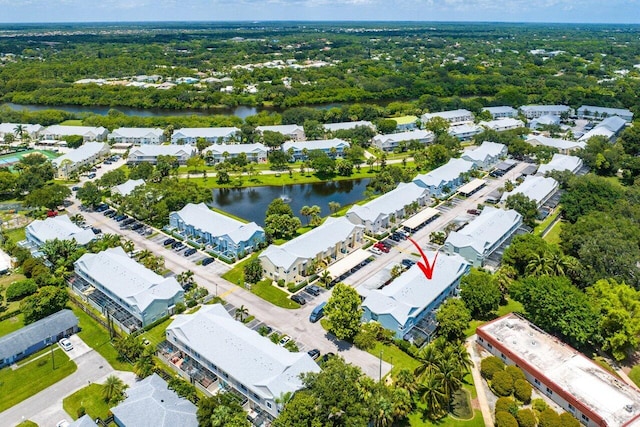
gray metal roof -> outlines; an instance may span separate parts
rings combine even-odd
[[[157,374],[153,374],[127,390],[127,398],[119,405],[111,409],[115,417],[126,427],[198,427],[196,414],[197,408],[192,402],[180,397],[173,391],[168,389],[167,383]]]
[[[69,427],[95,427],[96,423],[88,416],[90,415],[84,415],[84,416],[75,421],[68,426]]]
[[[449,245],[454,248],[471,247],[478,253],[484,255],[488,255],[486,252],[505,236],[510,230],[514,229],[514,225],[522,223],[522,215],[514,210],[504,210],[496,208],[487,205],[482,211],[481,214],[459,231],[452,231],[449,235],[445,243],[445,247]]]
[[[0,360],[13,356],[24,351],[35,344],[78,325],[78,319],[71,310],[64,309],[7,335],[0,337]]]

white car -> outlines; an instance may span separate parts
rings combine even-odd
[[[382,251],[376,247],[373,247],[369,248],[369,251],[377,255],[381,255],[382,253]]]
[[[64,338],[59,341],[60,346],[66,351],[69,351],[73,349],[74,348],[72,343],[71,342],[71,341],[66,338]]]
[[[70,424],[70,422],[64,419],[62,420],[60,420],[56,425],[56,427],[68,427]]]
[[[278,344],[280,346],[284,347],[291,339],[288,335],[284,335],[280,340]]]

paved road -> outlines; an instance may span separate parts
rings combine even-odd
[[[101,355],[93,350],[75,355],[74,361],[78,366],[76,372],[26,400],[0,413],[0,426],[14,426],[27,419],[32,420],[42,427],[53,427],[59,421],[63,419],[71,420],[70,416],[62,409],[62,402],[63,398],[86,386],[91,382],[101,383],[111,374],[117,375],[130,385],[136,381],[133,373],[127,372],[115,371]],[[72,339],[75,346],[79,339],[76,335]],[[87,348],[79,346],[82,353]]]

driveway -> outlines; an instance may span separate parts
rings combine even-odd
[[[63,419],[71,420],[70,416],[62,408],[62,401],[65,397],[86,386],[90,383],[102,383],[110,375],[114,374],[121,378],[126,383],[130,385],[135,384],[135,375],[130,372],[115,371],[101,355],[93,350],[78,355],[73,359],[79,368],[74,373],[24,401],[0,413],[1,426],[14,426],[29,418],[42,427],[53,427],[59,421]],[[73,335],[74,350],[78,342],[78,349],[81,353],[86,345],[79,337]]]

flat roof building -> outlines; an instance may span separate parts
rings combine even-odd
[[[197,427],[198,423],[196,413],[198,408],[192,402],[179,396],[175,391],[169,389],[166,381],[155,373],[133,385],[125,391],[126,399],[111,409],[116,424],[121,427]]]
[[[107,143],[97,142],[87,142],[77,148],[72,150],[61,156],[56,158],[51,161],[55,168],[57,177],[61,179],[68,179],[74,172],[78,171],[81,167],[93,165],[110,153],[110,147]]]
[[[537,173],[544,176],[547,172],[556,171],[568,171],[574,174],[578,172],[583,166],[583,162],[581,158],[574,156],[565,155],[555,153],[549,163],[540,165]]]
[[[502,195],[501,202],[505,202],[510,195],[517,194],[522,194],[526,196],[537,203],[538,208],[540,207],[555,194],[558,189],[558,182],[554,179],[549,177],[535,176],[527,176],[522,183],[510,192],[506,192]]]
[[[310,231],[299,236],[281,245],[271,245],[259,255],[263,268],[266,277],[273,280],[281,279],[288,283],[301,281],[315,272],[315,266],[313,271],[308,270],[315,262],[326,261],[330,264],[346,256],[361,246],[363,242],[364,227],[353,223],[344,217],[328,217],[323,224]]]
[[[244,223],[235,219],[212,210],[204,203],[197,204],[189,203],[179,211],[169,213],[169,226],[174,227],[177,232],[195,243],[204,245],[211,250],[230,259],[242,258],[247,254],[257,250],[266,240],[264,230],[254,222]]]
[[[476,168],[487,170],[491,169],[502,159],[506,158],[508,151],[506,145],[489,141],[484,141],[479,147],[472,150],[465,151],[462,155],[461,158],[468,161],[473,162]]]
[[[57,341],[78,331],[78,319],[71,310],[64,309],[21,328],[0,338],[0,368],[14,363],[29,356],[34,353],[51,344],[55,344]]]
[[[221,304],[204,305],[197,313],[186,315],[178,315],[166,330],[166,339],[171,345],[176,347],[185,355],[197,362],[199,366],[217,377],[222,389],[233,389],[248,398],[250,406],[260,408],[275,419],[282,407],[275,401],[288,393],[292,394],[303,387],[300,375],[304,373],[319,372],[320,368],[306,352],[291,352],[248,328],[242,323],[233,319]]]
[[[418,265],[414,265],[396,278],[388,285],[380,289],[371,290],[362,303],[363,313],[363,321],[377,321],[384,327],[394,332],[397,338],[401,339],[426,318],[433,320],[437,309],[447,298],[455,295],[461,278],[469,271],[470,266],[460,255],[448,255],[439,253],[435,262],[432,279],[428,280]],[[430,262],[434,262],[436,252],[424,252]],[[428,336],[434,331],[424,331]]]
[[[368,233],[377,234],[383,231],[394,223],[397,223],[407,216],[407,211],[412,212],[416,212],[420,207],[425,205],[429,199],[429,194],[428,190],[412,182],[413,183],[400,183],[395,189],[376,198],[362,205],[355,204],[350,208],[346,214],[346,218],[353,223],[364,226]],[[407,209],[410,205],[414,205],[415,209]]]
[[[443,247],[443,251],[448,254],[459,254],[475,267],[481,267],[489,256],[505,242],[510,239],[522,224],[522,216],[514,210],[503,210],[489,206],[485,206],[480,215],[458,231],[452,231],[447,238]]]
[[[97,253],[86,253],[74,263],[76,277],[73,286],[74,290],[85,296],[90,293],[95,294],[92,301],[108,312],[110,307],[117,307],[119,312],[129,316],[120,318],[115,314],[113,315],[122,325],[125,330],[132,331],[146,326],[165,316],[171,314],[175,305],[184,300],[184,291],[174,277],[164,277],[143,266],[131,258],[120,246]]]
[[[523,370],[528,381],[541,392],[574,416],[583,424],[589,427],[603,426],[614,427],[640,427],[640,391],[620,380],[581,353],[560,341],[518,315],[512,313],[499,318],[477,328],[477,342],[492,354],[502,359],[507,365],[515,365]]]
[[[164,131],[159,128],[143,128],[122,127],[113,130],[109,135],[108,139],[112,140],[116,143],[133,144],[137,145],[146,144],[160,144],[166,141],[165,140]]]
[[[426,113],[421,116],[422,123],[426,123],[433,118],[438,117],[442,118],[447,121],[453,126],[460,124],[469,123],[473,123],[474,119],[473,114],[469,111],[465,109],[459,109],[455,110],[451,110],[439,112],[431,113]]]
[[[494,120],[502,118],[512,118],[517,117],[518,111],[510,106],[496,106],[492,107],[486,107],[481,110],[489,112]]]
[[[159,156],[171,156],[176,158],[180,164],[185,164],[187,160],[194,156],[196,152],[195,147],[190,145],[142,145],[142,146],[134,148],[130,151],[127,160],[128,163],[137,163],[148,162],[156,165]]]

